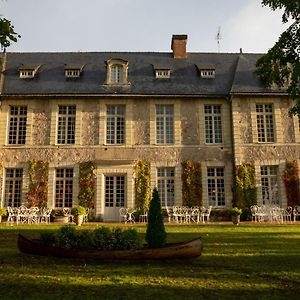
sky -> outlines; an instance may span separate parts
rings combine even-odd
[[[17,52],[78,52],[101,51],[116,52],[170,52],[171,39],[173,34],[188,34],[187,52],[239,52],[241,47],[244,53],[266,53],[277,40],[280,34],[286,29],[287,25],[282,25],[280,11],[273,11],[268,7],[262,7],[260,0],[0,0],[0,12],[1,16],[11,20],[17,32],[21,35],[21,39],[6,50]],[[221,37],[219,47],[216,37],[220,27]]]

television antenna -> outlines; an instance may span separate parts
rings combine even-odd
[[[219,26],[218,29],[218,31],[216,35],[215,40],[217,40],[218,48],[218,52],[220,52],[220,42],[222,38],[221,33],[221,26]]]

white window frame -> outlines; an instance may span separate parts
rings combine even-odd
[[[73,145],[75,144],[76,136],[76,109],[77,111],[76,105],[58,105],[57,118],[57,123],[56,144],[59,145]],[[64,108],[65,108],[66,112],[64,113],[59,111]],[[75,113],[72,112],[75,111]]]
[[[80,77],[80,69],[66,69],[65,72],[65,77],[68,78],[76,78]]]
[[[258,142],[261,143],[274,143],[275,141],[275,127],[274,112],[274,108],[273,104],[256,104],[255,108],[256,110],[256,116],[257,134]]]
[[[22,197],[23,179],[23,175],[24,171],[23,168],[6,168],[5,171],[5,177],[4,198],[4,207],[10,206],[13,207],[19,207],[22,203]],[[12,172],[12,176],[8,177],[8,172]]]
[[[125,207],[126,199],[126,175],[118,174],[107,174],[105,175],[104,176],[104,206],[109,208],[114,207]]]
[[[201,75],[201,78],[215,78],[215,70],[211,69],[210,71],[209,69],[207,70],[204,69],[200,71]]]
[[[173,167],[159,167],[156,169],[157,175],[157,182],[156,186],[157,186],[160,198],[162,208],[163,207],[167,207],[174,206],[175,202],[175,168]]]
[[[204,105],[205,127],[205,140],[206,144],[222,144],[223,142],[222,127],[222,105]]]
[[[28,107],[25,105],[10,105],[9,108],[8,134],[7,139],[7,144],[10,145],[25,145],[26,143],[27,130],[28,112]]]
[[[54,203],[55,207],[58,208],[68,207],[72,208],[74,201],[74,169],[72,168],[57,168],[55,170]],[[60,172],[61,174],[58,173]]]
[[[279,204],[279,194],[278,183],[279,183],[278,179],[278,175],[279,169],[278,165],[265,165],[260,167],[261,186],[262,192],[262,196],[263,204],[267,205],[278,204]]]
[[[159,70],[155,70],[156,79],[157,78],[166,79],[170,78],[170,70],[158,69]]]
[[[224,208],[226,205],[225,183],[225,168],[223,167],[214,167],[208,166],[207,169],[207,188],[208,204],[211,206],[216,207],[220,207]]]
[[[36,73],[34,69],[31,69],[27,70],[20,70],[20,78],[24,79],[29,78],[33,78],[35,77],[35,73]]]
[[[156,144],[174,144],[174,105],[172,104],[156,104],[155,106],[156,122]]]
[[[107,104],[106,107],[106,144],[109,145],[118,145],[125,144],[126,142],[126,106],[123,104],[118,105],[112,104]],[[109,110],[113,110],[113,112],[109,114]]]

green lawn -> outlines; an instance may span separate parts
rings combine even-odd
[[[148,263],[106,263],[94,261],[64,259],[26,255],[19,252],[16,245],[16,238],[18,232],[34,236],[42,229],[53,230],[55,226],[11,226],[0,225],[0,299],[156,299],[160,300],[165,299],[299,299],[300,291],[300,223],[284,225],[275,225],[243,223],[239,226],[234,226],[228,222],[220,224],[214,223],[194,226],[190,225],[177,226],[171,225],[166,226],[169,241],[185,241],[202,235],[204,242],[204,251],[201,257],[192,261],[172,261]],[[139,232],[145,234],[145,226],[135,225]],[[93,228],[98,225],[84,225],[82,229]]]

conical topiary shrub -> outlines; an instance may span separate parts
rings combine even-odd
[[[163,218],[158,190],[154,187],[153,191],[148,214],[148,221],[146,235],[146,239],[149,248],[159,248],[164,246],[166,242],[166,233],[164,225]]]

